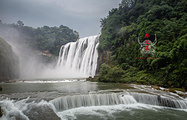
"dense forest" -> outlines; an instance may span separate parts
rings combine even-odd
[[[67,27],[62,25],[58,27],[50,27],[46,26],[35,28],[24,26],[24,24],[23,22],[19,20],[16,24],[7,24],[0,21],[0,28],[1,32],[5,32],[4,34],[8,33],[6,32],[15,31],[8,35],[14,36],[13,37],[13,39],[17,39],[15,37],[19,36],[20,40],[19,41],[20,44],[25,44],[29,46],[35,50],[44,51],[48,51],[52,54],[58,56],[59,51],[61,46],[62,45],[67,44],[65,43],[76,41],[79,37],[79,33]],[[19,34],[18,35],[14,35],[15,33]],[[15,32],[16,30],[17,32]]]
[[[137,83],[144,84],[159,85],[164,87],[179,88],[183,88],[187,89],[187,0],[122,0],[121,5],[120,3],[119,8],[115,8],[111,10],[106,18],[101,19],[101,25],[102,29],[101,34],[99,41],[100,43],[98,48],[100,59],[99,57],[100,73],[98,80],[102,82],[114,82]],[[140,51],[140,45],[138,42],[138,35],[141,42],[144,40],[144,35],[147,33],[154,36],[156,34],[157,39],[157,43],[155,45],[156,49],[153,56],[146,55],[142,55]],[[138,59],[143,58],[145,59]]]

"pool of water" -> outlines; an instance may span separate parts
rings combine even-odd
[[[186,98],[181,97],[176,94],[168,92],[153,89],[149,86],[129,84],[113,83],[107,83],[89,82],[82,78],[80,79],[46,79],[24,80],[17,80],[13,82],[9,83],[0,83],[4,91],[0,91],[0,105],[3,111],[4,115],[0,119],[5,120],[15,120],[19,119],[24,120],[186,120],[187,116],[187,102]]]

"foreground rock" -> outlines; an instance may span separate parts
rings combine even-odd
[[[24,114],[31,120],[61,120],[50,107],[46,105],[42,106],[39,106],[35,105],[37,106],[32,106],[32,107],[29,111],[25,111]]]
[[[94,76],[94,77],[93,79],[90,75],[87,79],[86,77],[86,81],[97,81],[98,77],[99,76]]]
[[[3,112],[1,108],[1,105],[0,108],[0,117],[4,116],[3,115]]]

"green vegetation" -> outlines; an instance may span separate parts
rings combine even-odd
[[[124,74],[124,71],[120,68],[116,66],[112,68],[108,65],[106,64],[102,64],[100,71],[100,75],[98,79],[99,81],[104,82],[120,82],[123,74]]]
[[[99,63],[107,63],[101,66],[100,73],[98,80],[104,82],[122,82],[131,83],[133,82],[145,84],[153,84],[162,86],[167,87],[172,87],[183,88],[187,89],[187,10],[187,0],[123,0],[122,1],[118,8],[112,9],[107,17],[101,20],[102,33],[99,40],[100,42],[98,49],[99,53],[102,58],[99,58]],[[157,38],[156,51],[153,57],[158,59],[137,59],[145,56],[140,53],[140,46],[137,40],[139,34],[142,41],[146,32],[151,35],[157,34]]]
[[[3,81],[15,78],[18,78],[19,76],[19,65],[18,58],[15,54],[14,52],[13,54],[12,48],[8,43],[1,38],[0,39],[0,81]]]
[[[19,43],[21,44],[25,44],[29,45],[33,49],[42,51],[47,50],[52,54],[57,56],[59,52],[61,46],[69,42],[71,42],[76,41],[79,37],[79,36],[78,32],[74,31],[71,29],[67,27],[62,25],[59,27],[50,27],[46,26],[42,27],[38,27],[37,29],[31,27],[25,26],[24,26],[23,22],[19,20],[17,23],[18,24],[2,24],[4,23],[0,22],[0,30],[5,31],[10,31],[14,30],[15,31],[8,35],[11,36],[12,36],[17,32],[18,32],[17,34],[19,37]],[[16,39],[15,37],[14,39]]]

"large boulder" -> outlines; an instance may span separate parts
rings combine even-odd
[[[39,106],[35,105],[37,106],[29,106],[32,108],[28,108],[30,109],[23,112],[30,120],[61,120],[52,109],[48,106],[47,105]]]

